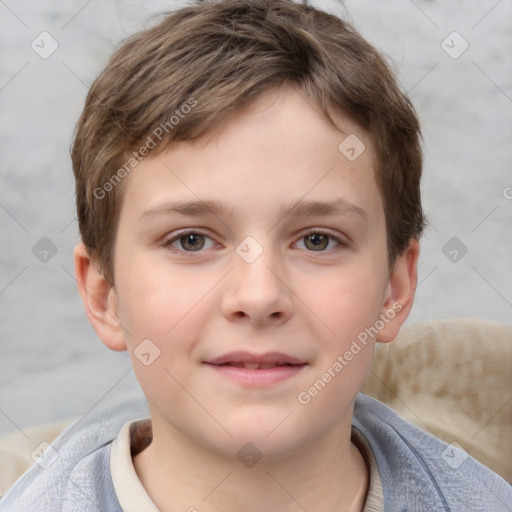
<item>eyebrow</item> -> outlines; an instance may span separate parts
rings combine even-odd
[[[280,213],[281,216],[286,216],[291,215],[299,217],[302,216],[317,216],[336,215],[361,217],[363,220],[368,221],[369,219],[368,213],[360,207],[344,199],[341,198],[330,202],[298,200],[290,205],[281,208]]]
[[[288,216],[302,217],[311,216],[341,215],[349,217],[352,216],[361,217],[366,223],[369,219],[368,213],[358,206],[344,199],[340,198],[331,202],[298,200],[281,208],[279,214],[281,218]],[[159,216],[171,215],[176,213],[188,216],[214,215],[218,217],[231,217],[233,214],[234,207],[228,208],[222,203],[216,201],[206,200],[194,200],[190,201],[181,201],[166,203],[152,207],[144,211],[137,221],[153,218]]]

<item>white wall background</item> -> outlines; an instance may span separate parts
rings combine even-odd
[[[143,27],[149,15],[177,5],[178,1],[69,0],[65,2],[2,0],[0,4],[0,336],[0,436],[29,425],[77,416],[123,393],[138,393],[127,355],[111,352],[102,345],[87,322],[73,277],[72,249],[78,238],[74,209],[74,193],[69,151],[74,125],[80,113],[89,85],[105,64],[116,43],[133,31]],[[424,207],[431,223],[423,240],[416,305],[408,323],[438,318],[476,316],[512,323],[512,27],[512,0],[387,0],[347,0],[344,6],[334,1],[314,2],[351,19],[361,32],[391,58],[405,89],[409,91],[423,124],[425,156],[423,188]],[[447,247],[458,251],[458,261],[452,262],[443,252],[444,245],[455,236],[468,250],[461,259],[460,247]],[[41,53],[51,49],[52,40],[40,33],[47,30],[59,47],[45,60],[31,48],[32,40]],[[32,249],[39,242],[38,250],[50,250],[47,263],[38,260]],[[52,245],[40,240],[47,236]],[[467,51],[456,57],[467,44]]]

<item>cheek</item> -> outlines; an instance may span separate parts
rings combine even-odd
[[[315,286],[311,286],[311,280],[306,277],[303,285],[308,287],[308,292],[305,296],[305,302],[311,310],[324,324],[327,330],[331,335],[334,344],[343,344],[347,339],[357,336],[361,330],[370,325],[377,319],[380,312],[385,284],[385,280],[380,272],[373,271],[370,265],[362,265],[358,267],[340,269],[336,273],[319,277],[316,281]]]
[[[297,396],[298,403],[305,408],[309,417],[323,417],[327,427],[333,426],[338,420],[341,413],[350,409],[353,400],[362,387],[373,358],[375,342],[370,329],[379,317],[381,301],[381,296],[376,290],[376,276],[370,272],[362,270],[342,273],[327,281],[322,291],[319,286],[311,297],[313,306],[310,308],[316,312],[326,327],[321,331],[326,334],[317,341],[321,354],[314,369]]]
[[[341,271],[324,282],[326,286],[318,286],[308,298],[308,304],[324,326],[320,332],[326,333],[317,341],[322,345],[321,354],[313,378],[313,382],[321,380],[316,387],[323,390],[322,385],[327,381],[326,390],[321,393],[323,397],[315,401],[315,407],[332,406],[342,395],[346,397],[354,396],[360,390],[372,361],[375,344],[375,332],[371,330],[379,318],[382,300],[382,290],[386,287],[381,272],[372,272],[371,266],[362,265],[360,268]]]
[[[136,377],[150,404],[162,407],[168,399],[178,401],[184,392],[178,383],[186,381],[196,346],[200,337],[201,319],[206,319],[208,300],[201,300],[207,290],[191,282],[189,278],[178,273],[169,276],[164,267],[153,264],[148,266],[134,258],[129,266],[124,266],[127,271],[119,281],[119,308],[120,318],[125,328],[125,336]]]
[[[124,261],[119,266],[119,277],[117,281],[120,317],[125,323],[126,327],[133,342],[137,342],[136,336],[152,337],[163,341],[170,336],[175,328],[194,308],[203,292],[198,280],[192,282],[181,272],[170,272],[169,265],[165,263],[164,258],[152,258],[134,255],[129,261]]]
[[[218,276],[205,276],[201,278],[171,269],[168,263],[164,259],[139,256],[123,263],[117,286],[119,299],[119,315],[125,329],[125,337],[137,377],[143,388],[166,387],[166,381],[172,388],[173,382],[169,372],[179,380],[186,377],[190,362],[194,359],[195,350],[201,338],[201,331],[216,305],[212,291]],[[153,357],[153,353],[157,356],[149,366],[143,364]],[[140,357],[149,352],[150,356]]]

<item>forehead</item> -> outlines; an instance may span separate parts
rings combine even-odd
[[[374,217],[382,213],[382,205],[376,183],[374,169],[374,151],[366,133],[351,120],[338,114],[335,121],[341,130],[336,130],[319,112],[309,99],[292,89],[268,92],[261,96],[247,108],[228,117],[207,135],[195,140],[174,143],[155,157],[147,157],[128,175],[124,193],[123,209],[134,215],[156,207],[166,200],[180,200],[213,201],[222,203],[232,212],[250,206],[252,214],[263,215],[278,211],[302,199],[320,202],[342,200],[352,204]]]

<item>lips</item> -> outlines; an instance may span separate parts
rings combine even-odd
[[[250,369],[260,369],[262,370],[275,368],[277,366],[285,366],[302,365],[306,364],[305,361],[299,359],[282,353],[276,352],[261,354],[256,354],[240,351],[226,354],[208,361],[205,363],[218,366],[222,365]]]
[[[206,361],[206,365],[216,371],[216,373],[247,388],[264,388],[271,387],[279,383],[287,380],[301,373],[308,363],[303,360],[282,353],[274,352],[262,354],[255,354],[241,351],[243,352],[234,352]]]
[[[269,363],[261,364],[257,363],[241,362],[231,362],[223,365],[229,366],[248,369],[265,370],[271,369],[280,366],[292,366],[287,363],[283,365],[274,363]]]

